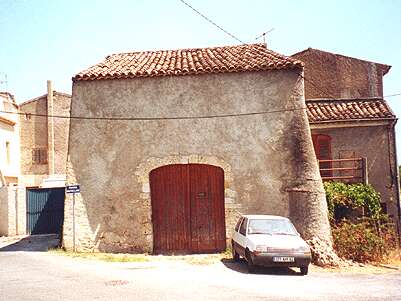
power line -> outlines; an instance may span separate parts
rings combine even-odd
[[[401,93],[399,93],[395,94],[385,95],[384,98],[392,97],[396,96],[400,96],[401,94]]]
[[[183,0],[178,0],[181,2],[203,18],[216,27],[234,39],[243,44],[247,44],[238,38],[229,32],[224,29],[206,16],[192,6],[190,4]]]
[[[212,24],[220,30],[224,32],[236,40],[243,44],[247,44],[246,43],[242,41],[234,35],[230,33],[214,22],[185,1],[183,0],[178,0],[190,8],[196,13]],[[326,91],[324,91],[313,82],[308,79],[306,79],[302,73],[297,72],[298,75],[306,81],[307,81],[317,89],[328,97],[334,100],[334,99],[337,99],[331,95]],[[251,46],[250,50],[254,52],[254,50]],[[269,31],[265,33],[267,33],[273,30],[274,28]]]
[[[184,116],[162,117],[97,117],[77,116],[55,115],[46,114],[28,113],[22,112],[0,111],[0,113],[19,115],[25,116],[28,120],[31,116],[40,117],[47,117],[65,119],[95,120],[120,121],[147,121],[170,120],[180,120],[203,119],[222,118],[233,117],[237,117],[259,115],[278,113],[306,110],[306,107],[299,107],[301,108],[296,108],[255,112],[239,113],[215,115],[191,116]]]

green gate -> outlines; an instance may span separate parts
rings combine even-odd
[[[27,189],[27,233],[32,235],[35,234],[61,234],[64,217],[64,210],[65,188],[44,188],[42,189]]]

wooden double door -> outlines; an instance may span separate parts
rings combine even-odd
[[[224,200],[224,171],[219,167],[203,164],[174,164],[161,167],[151,171],[150,176],[150,184],[152,213],[154,254],[175,254],[208,253],[223,251],[226,246]]]

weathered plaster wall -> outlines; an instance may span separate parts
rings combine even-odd
[[[314,49],[310,49],[292,56],[305,63],[305,68],[304,72],[307,79],[305,82],[305,99],[328,98],[350,98],[383,97],[383,87],[382,80],[384,69],[384,65],[335,54]]]
[[[8,191],[6,186],[2,186],[4,187],[0,187],[0,236],[7,236],[9,231],[8,230],[8,219],[9,221],[8,214]]]
[[[20,187],[12,186],[4,186],[0,188],[0,236],[9,236],[21,234],[26,234],[26,214],[25,193],[25,189]]]
[[[0,113],[0,171],[7,184],[12,183],[17,183],[20,169],[19,133],[19,127],[17,114]],[[13,97],[9,93],[0,92],[0,111],[13,112],[17,113],[18,110]],[[0,186],[1,184],[1,178],[0,180]]]
[[[388,148],[392,146],[391,136],[389,136],[389,131],[391,132],[391,125],[383,125],[381,126],[349,127],[321,129],[312,129],[313,134],[317,133],[329,135],[332,139],[332,155],[333,159],[337,159],[344,158],[342,154],[355,153],[355,157],[366,157],[368,166],[368,175],[369,183],[379,191],[383,202],[387,204],[388,213],[394,217],[398,217],[397,194],[396,181],[394,181],[397,171],[394,167],[394,150]]]
[[[75,116],[112,117],[163,117],[216,115],[266,111],[277,111],[271,114],[205,119],[134,121],[72,120],[70,128],[69,153],[67,168],[67,180],[69,184],[77,183],[81,184],[81,193],[76,195],[75,217],[76,223],[76,242],[78,250],[128,251],[133,252],[152,251],[152,231],[148,173],[154,168],[172,163],[206,163],[222,167],[225,172],[225,199],[227,232],[229,236],[239,213],[256,213],[275,214],[293,217],[301,232],[307,236],[316,235],[326,238],[330,236],[323,190],[313,150],[307,118],[304,108],[303,83],[297,73],[292,71],[261,72],[117,80],[83,81],[73,83],[73,97],[71,114]],[[72,248],[72,195],[67,195],[65,211],[64,233],[64,247]],[[305,225],[316,223],[308,232]],[[312,201],[319,204],[315,206],[307,205]],[[294,111],[279,111],[296,108]]]

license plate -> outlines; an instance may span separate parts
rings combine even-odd
[[[273,261],[276,262],[294,262],[294,257],[273,257]]]

